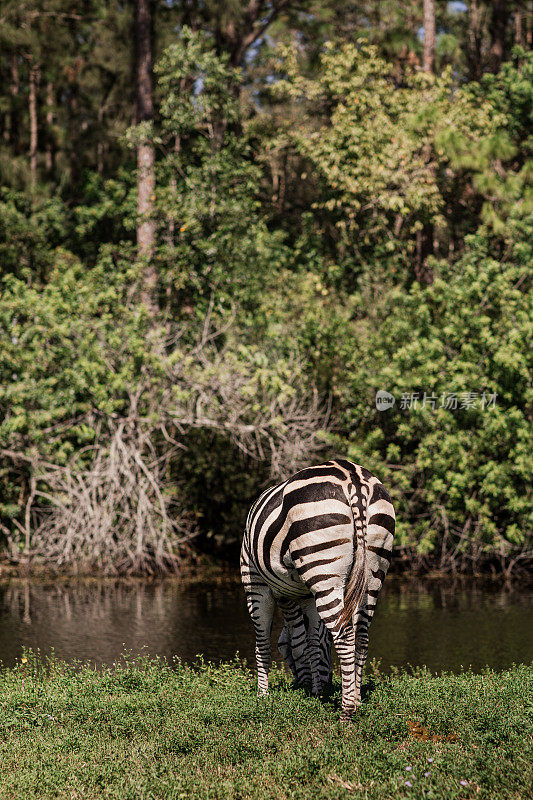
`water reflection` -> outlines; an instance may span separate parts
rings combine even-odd
[[[26,646],[48,655],[53,649],[58,657],[111,665],[125,649],[170,658],[176,655],[190,663],[201,653],[209,660],[231,659],[237,651],[253,664],[253,635],[240,585],[237,581],[183,586],[176,582],[87,582],[43,584],[27,581],[14,581],[0,586],[0,659],[6,665],[12,665]],[[371,631],[370,657],[380,659],[382,667],[426,664],[432,670],[459,670],[462,666],[480,670],[485,664],[501,670],[514,662],[530,662],[533,658],[532,593],[515,589],[490,592],[475,584],[467,586],[434,583],[418,584],[391,581],[383,590]],[[274,637],[281,626],[277,618]]]

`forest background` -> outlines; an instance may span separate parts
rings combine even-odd
[[[390,490],[397,509],[396,566],[423,571],[516,573],[531,563],[531,409],[532,103],[532,10],[526,2],[278,0],[0,0],[0,541],[2,556],[17,565],[112,573],[158,573],[175,570],[205,554],[234,560],[248,507],[264,487],[304,465],[342,454],[376,473]]]

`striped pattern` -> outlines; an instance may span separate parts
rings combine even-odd
[[[390,563],[395,522],[395,514],[389,495],[378,479],[365,469],[349,461],[338,459],[299,472],[287,481],[264,492],[249,511],[241,552],[241,573],[249,611],[255,628],[259,694],[267,693],[270,661],[270,637],[275,602],[280,606],[285,623],[278,645],[298,684],[310,686],[314,693],[320,693],[331,675],[330,647],[332,641],[341,664],[343,717],[348,718],[360,702],[362,672],[368,649],[368,631],[381,587]]]

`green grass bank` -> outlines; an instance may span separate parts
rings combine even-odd
[[[112,798],[118,800],[151,800],[169,798],[526,798],[533,787],[533,667],[520,665],[501,673],[432,676],[424,670],[387,676],[368,668],[363,707],[350,725],[339,724],[340,685],[337,680],[330,696],[322,701],[291,689],[289,679],[279,668],[273,671],[269,698],[257,699],[253,673],[241,663],[170,667],[158,661],[126,658],[122,664],[103,670],[37,659],[28,653],[15,668],[0,670],[0,800],[64,798]]]

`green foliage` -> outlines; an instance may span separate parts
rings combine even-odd
[[[448,569],[471,569],[482,563],[511,564],[531,556],[531,365],[530,357],[531,313],[528,277],[532,259],[529,138],[530,125],[531,57],[524,57],[519,65],[506,64],[498,76],[486,76],[482,83],[453,88],[451,73],[437,77],[412,74],[397,88],[392,67],[379,57],[376,49],[363,44],[328,49],[316,79],[305,78],[292,50],[286,52],[287,79],[276,86],[277,93],[310,109],[275,140],[276,146],[291,141],[319,173],[322,187],[293,254],[302,266],[275,304],[274,317],[283,337],[295,328],[317,379],[322,378],[335,397],[341,420],[332,446],[375,471],[392,491],[398,508],[398,546],[411,561]],[[416,230],[431,222],[439,252],[452,243],[458,255],[430,262],[437,279],[431,287],[406,286],[401,265],[408,265],[411,280]],[[325,218],[336,230],[336,262],[320,240]],[[376,411],[375,394],[381,388],[395,394],[394,410]],[[400,409],[401,395],[418,395],[417,409]],[[443,394],[457,394],[458,409],[441,408]],[[475,408],[461,408],[463,393],[475,392]],[[481,408],[494,393],[497,397],[496,408]],[[320,122],[311,111],[321,104],[325,112]],[[467,222],[457,208],[461,204],[471,211]],[[436,407],[421,407],[425,392]],[[478,231],[462,239],[469,226]],[[353,271],[360,276],[354,291]]]
[[[228,57],[218,56],[206,36],[193,31],[185,25],[181,30],[179,40],[165,50],[156,68],[156,72],[159,76],[158,84],[161,95],[160,111],[163,119],[163,128],[169,135],[197,135],[199,128],[215,127],[220,124],[229,125],[238,121],[240,117],[240,109],[235,94],[238,88],[240,76],[238,70],[228,66]]]
[[[156,199],[159,230],[158,258],[162,283],[170,296],[167,312],[175,316],[192,306],[201,319],[213,292],[222,306],[237,305],[241,314],[257,306],[257,300],[269,279],[273,263],[287,259],[282,233],[269,231],[259,203],[258,190],[260,170],[253,162],[251,150],[247,140],[238,134],[241,114],[237,92],[239,72],[227,65],[227,59],[218,57],[206,38],[184,28],[178,41],[165,51],[157,68],[159,89],[162,96],[160,107],[161,122],[153,135],[165,154],[159,162]]]
[[[450,131],[442,131],[441,140],[450,144],[450,161],[454,168],[469,171],[472,176],[473,186],[483,199],[481,216],[489,231],[504,241],[527,240],[530,221],[533,213],[532,185],[533,163],[533,142],[531,134],[533,90],[533,53],[524,53],[518,67],[510,62],[505,64],[498,75],[486,75],[480,84],[468,84],[465,91],[476,105],[481,103],[499,112],[499,125],[492,134],[485,134],[475,151],[461,136],[451,136]]]
[[[199,331],[195,319],[161,347],[162,328],[155,332],[145,306],[137,303],[140,268],[125,244],[118,250],[108,245],[102,248],[96,265],[88,271],[73,254],[57,249],[45,287],[34,287],[12,274],[4,278],[0,307],[0,339],[4,356],[0,364],[0,454],[2,497],[0,512],[12,559],[39,542],[37,557],[46,559],[47,537],[39,532],[64,512],[71,535],[85,513],[89,519],[111,518],[110,532],[141,516],[142,508],[134,512],[133,488],[123,500],[129,508],[118,505],[104,513],[98,504],[124,489],[123,482],[137,483],[131,471],[141,469],[160,505],[171,505],[174,519],[199,520],[216,543],[234,543],[249,500],[269,474],[296,462],[316,449],[316,428],[324,417],[301,364],[295,360],[293,350],[279,347],[273,339],[269,353],[237,332],[226,309],[212,305]],[[86,509],[63,496],[74,473],[78,485],[85,485]],[[106,569],[121,569],[94,553],[94,560],[85,552],[83,569],[106,561]],[[263,462],[246,483],[240,471],[248,469],[252,459]],[[140,556],[126,560],[127,569],[140,570]],[[70,545],[64,563],[69,569],[75,566]],[[141,506],[148,498],[144,488],[137,497]],[[41,497],[39,508],[31,507],[36,496]],[[170,542],[162,525],[163,542]],[[213,490],[206,504],[206,488]]]
[[[216,665],[200,662],[192,668],[178,664],[172,669],[158,661],[128,657],[111,669],[97,670],[50,661],[44,664],[28,653],[13,670],[3,670],[0,680],[0,713],[2,769],[0,791],[7,796],[45,799],[83,794],[96,798],[166,797],[273,798],[289,795],[298,798],[381,797],[511,798],[524,796],[531,782],[531,735],[532,668],[520,665],[500,674],[489,671],[435,677],[423,669],[413,674],[384,675],[376,672],[364,688],[366,693],[362,708],[349,726],[338,723],[340,686],[336,681],[333,693],[325,703],[290,689],[286,675],[274,669],[271,696],[257,699],[253,677],[246,667],[238,663]]]
[[[392,488],[399,506],[399,545],[414,547],[422,555],[437,551],[444,567],[460,554],[506,555],[515,548],[527,548],[531,526],[530,488],[532,475],[530,421],[532,364],[529,343],[531,335],[531,297],[527,290],[528,265],[532,255],[530,247],[526,259],[521,245],[516,263],[500,263],[490,256],[486,237],[474,236],[461,260],[450,269],[442,265],[442,276],[425,290],[416,285],[407,293],[395,290],[385,297],[379,309],[384,323],[375,330],[364,320],[360,324],[343,401],[353,433],[349,447],[353,459],[373,465],[384,482]],[[392,392],[398,401],[392,410],[376,411],[373,397],[378,388]],[[416,407],[401,409],[401,395],[415,393],[418,399]],[[457,394],[458,408],[448,409],[442,395]],[[469,404],[463,397],[469,392],[476,393]],[[424,393],[433,399],[423,407]],[[495,405],[488,400],[493,393],[497,396]]]
[[[497,73],[487,72],[495,34],[489,4],[478,4],[478,18],[452,4],[437,4],[437,74],[420,70],[422,4],[310,2],[305,9],[289,1],[264,19],[244,2],[194,4],[154,3],[155,119],[131,127],[134,80],[132,4],[0,0],[1,79],[0,296],[0,529],[7,544],[31,546],[31,532],[43,509],[62,504],[64,495],[52,492],[37,464],[80,471],[94,464],[96,446],[109,456],[111,431],[124,423],[131,444],[143,442],[136,464],[151,452],[159,466],[161,508],[170,500],[178,520],[193,515],[204,532],[203,545],[231,554],[246,507],[272,474],[282,475],[327,453],[343,452],[376,472],[393,491],[398,510],[398,543],[408,562],[446,569],[477,569],[483,563],[509,570],[531,555],[530,318],[528,275],[532,261],[531,134],[533,59],[512,13],[505,20],[504,62]],[[138,263],[134,241],[138,223],[135,148],[141,141],[154,145],[156,181],[152,213],[156,226],[152,265]],[[478,392],[476,408],[440,408],[442,393]],[[437,408],[399,409],[401,393],[437,396]],[[143,285],[148,266],[156,273],[155,317],[150,320]],[[379,388],[395,393],[397,404],[386,413],[375,410],[374,395]],[[494,409],[479,409],[482,392],[498,396]],[[332,410],[329,436],[323,409]]]
[[[85,185],[83,201],[73,209],[75,225],[71,233],[71,249],[85,261],[92,265],[97,261],[102,245],[107,249],[110,243],[114,245],[114,252],[120,252],[123,243],[132,239],[135,230],[136,214],[136,197],[133,172],[122,168],[115,179],[104,180],[94,172],[89,176]]]
[[[407,72],[401,85],[397,85],[394,65],[381,57],[377,48],[362,40],[356,44],[327,45],[316,79],[308,79],[302,73],[296,49],[285,51],[284,67],[288,77],[275,85],[275,96],[288,98],[309,109],[302,123],[301,115],[281,134],[320,175],[323,190],[314,207],[327,215],[334,226],[338,251],[347,251],[366,277],[372,279],[376,260],[386,261],[388,278],[409,280],[407,268],[415,251],[415,235],[424,225],[433,224],[442,247],[449,239],[446,202],[451,190],[457,191],[456,175],[450,168],[451,144],[460,141],[464,152],[480,162],[479,148],[487,150],[486,167],[491,163],[490,143],[506,120],[499,107],[479,93],[473,100],[471,88],[455,87],[451,69],[437,77],[414,71]],[[324,113],[318,119],[314,111],[318,104]]]
[[[5,277],[0,306],[0,327],[3,349],[0,384],[0,406],[1,410],[0,441],[3,446],[19,449],[30,446],[38,448],[43,455],[64,461],[74,448],[90,440],[86,425],[77,426],[73,421],[91,411],[115,413],[124,409],[129,390],[147,368],[150,356],[146,349],[147,319],[132,304],[126,288],[137,276],[128,259],[115,260],[111,251],[102,258],[97,267],[89,271],[71,254],[57,249],[47,284],[41,289],[32,287],[15,276]]]
[[[13,274],[27,281],[39,283],[47,278],[53,259],[53,249],[66,238],[68,227],[68,212],[59,197],[43,201],[35,206],[22,194],[3,187],[0,191],[0,275]]]
[[[21,517],[21,506],[26,503],[37,460],[64,466],[75,457],[80,468],[90,463],[92,450],[107,416],[125,415],[130,404],[130,397],[141,378],[148,382],[157,369],[157,359],[146,346],[147,318],[132,305],[127,286],[139,276],[129,260],[116,259],[110,250],[93,270],[88,270],[70,253],[57,249],[51,259],[46,284],[41,288],[10,274],[4,279],[0,303],[0,337],[2,352],[0,363],[0,447],[4,452],[1,460],[0,483],[2,490],[0,510],[4,523],[3,530],[12,542],[18,542],[20,530],[13,521]],[[41,483],[40,488],[47,494],[48,485]]]

